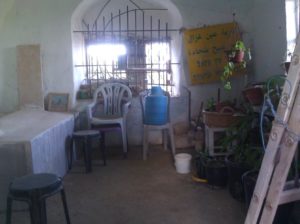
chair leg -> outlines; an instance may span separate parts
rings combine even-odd
[[[66,197],[64,189],[62,189],[61,192],[61,196],[63,204],[65,215],[67,224],[71,224],[67,205]]]
[[[143,132],[143,160],[147,160],[148,148],[148,133],[149,135],[148,131],[148,127],[144,125]]]
[[[102,155],[103,161],[103,165],[106,166],[106,159],[105,144],[105,134],[104,132],[100,132],[100,137],[101,135],[100,140],[100,148]]]
[[[164,150],[166,151],[168,148],[168,130],[164,129],[162,130],[163,136],[163,142]]]
[[[170,123],[168,129],[170,138],[171,146],[173,157],[175,156],[176,152],[175,146],[174,137],[173,129],[171,124]]]
[[[7,198],[7,203],[6,218],[6,224],[11,224],[11,215],[12,203],[12,199],[9,195]]]
[[[122,134],[122,138],[123,148],[124,155],[126,158],[127,152],[127,137],[126,126],[124,122],[123,122],[119,125],[121,125]]]

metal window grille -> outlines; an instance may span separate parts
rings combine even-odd
[[[91,92],[101,84],[105,82],[116,81],[122,82],[128,85],[134,93],[159,85],[173,96],[174,88],[172,66],[180,64],[172,62],[172,35],[179,35],[178,29],[169,29],[166,22],[162,28],[160,19],[156,20],[154,26],[153,17],[147,13],[155,11],[163,12],[168,9],[141,9],[140,7],[130,10],[128,6],[124,12],[120,11],[117,15],[111,15],[108,21],[104,16],[100,27],[98,23],[99,14],[93,24],[87,24],[84,20],[83,23],[86,30],[74,31],[75,33],[83,35],[85,47],[85,64],[75,66],[80,67],[84,67],[86,76],[85,84],[88,84]],[[125,48],[127,53],[121,52]],[[103,7],[100,12],[104,11]]]

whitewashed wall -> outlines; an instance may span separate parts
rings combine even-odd
[[[74,91],[72,53],[71,28],[71,18],[72,14],[80,0],[54,0],[50,1],[44,0],[1,0],[0,5],[0,98],[0,111],[5,113],[15,111],[18,105],[17,88],[16,57],[16,45],[37,44],[41,44],[43,83],[44,81],[44,96],[49,92],[68,92],[72,94]]]
[[[74,95],[82,77],[81,71],[73,69],[74,55],[80,55],[79,40],[72,44],[72,30],[79,24],[75,21],[93,4],[107,2],[103,0],[24,0],[1,0],[0,7],[0,113],[5,113],[15,111],[18,104],[16,62],[16,46],[22,44],[40,44],[42,55],[42,68],[44,87],[44,97],[49,92],[69,92],[73,98],[74,103]],[[182,25],[187,28],[192,28],[212,24],[232,21],[232,13],[236,12],[236,21],[241,24],[242,29],[245,33],[244,37],[253,50],[253,65],[247,77],[234,80],[234,90],[230,93],[222,93],[222,99],[240,97],[240,91],[246,82],[256,80],[260,81],[271,75],[283,73],[279,65],[286,50],[285,37],[285,15],[284,0],[254,0],[250,1],[230,0],[160,0],[136,0],[137,3],[160,5],[170,8],[170,16],[176,17],[179,12],[182,17]],[[205,101],[212,96],[217,97],[217,89],[221,84],[216,83],[189,87],[192,93],[192,114],[196,116],[201,101]],[[188,73],[185,63],[185,56],[178,54],[183,63],[179,84],[188,86],[187,77]],[[174,117],[174,122],[184,116]],[[175,105],[174,111],[181,109]]]
[[[279,74],[283,74],[283,70],[280,64],[282,63],[287,49],[286,42],[285,5],[285,1],[275,0],[276,1],[260,0],[255,0],[254,6],[252,10],[253,18],[253,37],[254,47],[253,51],[255,80],[262,81],[266,80],[270,76]]]

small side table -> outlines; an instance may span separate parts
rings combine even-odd
[[[73,154],[73,146],[74,140],[78,140],[76,139],[83,141],[84,145],[83,149],[84,151],[84,158],[86,170],[87,173],[92,171],[92,160],[91,156],[92,150],[91,143],[92,139],[96,138],[100,140],[100,149],[101,149],[104,166],[106,165],[106,158],[104,145],[102,139],[101,141],[101,136],[99,131],[95,130],[81,130],[79,131],[75,131],[72,136],[70,155],[70,159],[69,168],[70,170],[72,168]]]
[[[220,127],[216,127],[205,125],[205,146],[207,151],[210,156],[224,156],[229,154],[228,149],[224,152],[216,152],[215,149],[220,149],[223,147],[219,145],[219,146],[215,144],[215,134],[218,133],[223,133],[227,134],[226,129],[228,128]]]

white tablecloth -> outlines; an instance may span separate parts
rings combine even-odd
[[[9,182],[15,177],[30,173],[38,173],[47,172],[54,173],[60,176],[64,176],[67,171],[66,148],[65,149],[67,135],[68,136],[72,134],[74,126],[74,119],[72,114],[49,112],[45,111],[24,109],[4,116],[0,118],[0,209],[3,209],[4,204]]]

